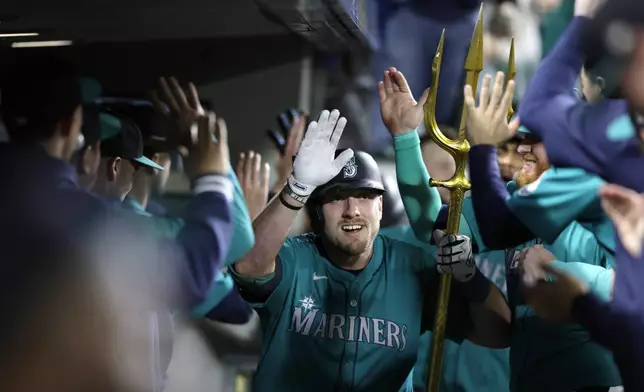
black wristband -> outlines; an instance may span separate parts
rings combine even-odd
[[[291,210],[297,211],[301,209],[302,209],[303,206],[294,206],[290,204],[285,200],[282,192],[280,192],[278,197],[281,203],[287,208]]]
[[[473,277],[468,282],[461,282],[455,281],[455,286],[461,296],[469,302],[479,303],[485,301],[487,298],[491,289],[491,283],[481,272],[478,267]]]

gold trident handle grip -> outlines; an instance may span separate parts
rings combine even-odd
[[[465,136],[467,117],[467,108],[463,107],[458,136],[455,140],[449,138],[440,130],[435,117],[438,85],[443,54],[445,30],[442,34],[432,66],[432,82],[430,94],[424,108],[424,119],[426,129],[434,142],[454,158],[456,165],[456,171],[450,180],[444,181],[430,180],[430,186],[438,186],[448,188],[451,193],[448,207],[447,234],[458,234],[463,199],[466,191],[470,189],[470,183],[466,176],[466,170],[470,146]],[[451,275],[444,274],[440,276],[436,311],[432,335],[429,370],[426,391],[431,392],[437,392],[439,385],[442,367],[443,352],[448,313],[449,298],[451,286]],[[479,75],[483,68],[483,5],[481,5],[476,26],[465,64],[466,76],[466,83],[472,86],[475,94]]]

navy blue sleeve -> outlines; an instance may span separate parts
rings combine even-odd
[[[644,328],[644,318],[637,310],[631,311],[617,308],[614,303],[607,303],[591,294],[587,294],[576,299],[573,303],[572,313],[575,319],[590,332],[591,337],[596,341],[611,351],[621,374],[625,390],[641,390],[644,379],[641,374],[641,367],[644,363],[644,337],[641,333]],[[639,385],[632,385],[633,381]],[[639,383],[635,381],[639,378]]]
[[[216,306],[207,313],[205,317],[211,320],[232,324],[244,324],[248,322],[253,312],[249,305],[242,298],[237,287],[234,287]]]
[[[582,31],[589,19],[583,17],[575,17],[555,46],[539,66],[521,103],[519,117],[523,126],[541,137],[545,145],[551,165],[578,167],[597,175],[604,176],[604,169],[626,146],[628,141],[612,141],[607,133],[608,126],[619,117],[628,113],[626,101],[606,99],[593,105],[583,102],[575,96],[574,91],[585,57],[582,48]]]
[[[184,256],[180,268],[182,293],[190,308],[204,301],[212,282],[227,256],[233,230],[228,197],[221,192],[207,191],[195,195],[187,206],[184,216],[185,223],[176,237],[176,241],[180,246]]]
[[[519,245],[534,238],[534,234],[513,214],[506,204],[506,200],[510,195],[502,178],[498,165],[496,148],[490,145],[476,145],[471,148],[469,155],[472,199],[477,225],[485,246],[489,249],[496,250],[511,248]]]

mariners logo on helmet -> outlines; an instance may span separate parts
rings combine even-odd
[[[355,157],[351,157],[351,158],[345,165],[343,169],[344,177],[345,178],[352,178],[356,176],[357,172],[357,167],[358,167],[355,161]]]

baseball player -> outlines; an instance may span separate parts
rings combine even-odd
[[[256,244],[249,254],[234,264],[234,274],[244,296],[259,313],[264,335],[264,344],[255,379],[254,391],[313,390],[391,391],[399,389],[408,376],[415,362],[421,332],[430,328],[434,313],[437,279],[435,256],[428,251],[378,234],[382,210],[381,197],[383,190],[380,173],[374,160],[366,153],[335,149],[347,121],[335,111],[322,111],[318,120],[311,123],[293,164],[294,169],[286,187],[254,221]],[[477,275],[471,282],[455,285],[448,334],[455,342],[467,337],[476,341],[481,330],[471,330],[470,307],[464,306],[465,298],[478,303],[471,306],[487,315],[492,311],[509,321],[508,309],[501,293],[486,280]],[[441,261],[450,262],[463,258],[472,263],[468,241],[460,237],[440,240],[437,249]],[[314,233],[286,240],[293,219],[306,202],[311,212]]]

